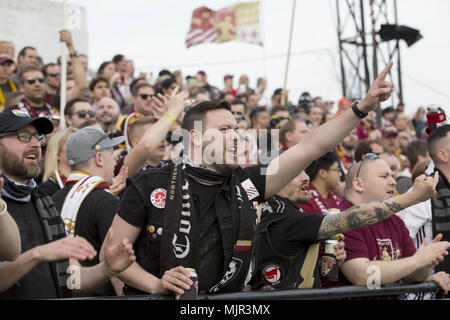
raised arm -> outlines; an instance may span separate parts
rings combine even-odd
[[[412,190],[404,194],[389,199],[369,202],[357,205],[342,212],[325,216],[320,227],[318,234],[318,239],[325,239],[335,234],[342,233],[358,227],[374,224],[381,221],[410,206],[424,201],[434,196],[436,186],[439,180],[439,175],[437,174],[433,177],[429,177],[422,175],[416,178]]]
[[[283,188],[296,176],[301,172],[314,160],[318,158],[339,144],[358,124],[362,120],[352,110],[348,110],[340,116],[313,130],[295,146],[291,148],[270,163],[268,167],[266,181],[266,199],[277,193]],[[372,85],[365,98],[356,105],[359,111],[368,113],[376,108],[380,102],[385,101],[390,97],[393,89],[392,84],[386,81],[385,78],[392,66],[392,61],[386,67],[379,75]]]
[[[178,93],[178,89],[175,89],[169,98],[159,95],[157,96],[162,100],[155,99],[155,102],[159,104],[165,104],[167,107],[167,116],[163,116],[153,125],[148,129],[146,131],[136,146],[129,152],[124,161],[124,166],[128,166],[128,176],[131,176],[138,172],[140,168],[144,165],[150,152],[158,147],[163,139],[164,140],[166,136],[173,124],[173,119],[177,119],[185,107],[185,101],[189,94],[185,91]]]
[[[71,90],[67,92],[67,101],[82,96],[88,88],[89,84],[86,77],[86,73],[80,60],[78,56],[71,56],[72,69],[73,75],[75,79],[75,86]],[[66,43],[67,49],[68,47],[69,54],[73,55],[77,52],[74,46],[71,32],[68,30],[60,30],[60,41]]]

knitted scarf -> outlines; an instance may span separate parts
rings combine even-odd
[[[444,175],[440,171],[440,178],[436,188],[436,194],[431,200],[432,213],[432,217],[433,237],[436,237],[437,234],[442,233],[443,235],[443,240],[450,241],[450,185],[448,181]],[[446,256],[443,262],[436,266],[435,270],[436,272],[443,271],[450,272],[450,259]]]
[[[246,191],[240,183],[245,180],[245,172],[240,168],[231,176],[226,176],[208,169],[196,166],[185,157],[178,165],[173,164],[169,184],[164,215],[164,230],[161,241],[161,249],[160,270],[162,274],[167,270],[177,266],[181,266],[198,269],[197,249],[199,245],[198,240],[198,231],[197,218],[190,185],[187,176],[199,182],[208,184],[223,185],[216,197],[215,204],[216,212],[221,229],[225,263],[221,281],[210,289],[208,293],[215,294],[229,292],[241,291],[243,287],[248,272],[250,260],[250,252],[254,231],[255,211],[253,211]]]

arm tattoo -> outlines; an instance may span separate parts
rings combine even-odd
[[[325,239],[339,233],[343,233],[352,229],[377,223],[404,209],[402,205],[396,202],[380,201],[373,201],[365,204],[357,205],[340,213],[327,215],[323,220],[318,233],[318,239]]]

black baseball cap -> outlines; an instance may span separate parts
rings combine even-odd
[[[18,108],[13,107],[2,113],[0,113],[0,133],[9,132],[13,132],[23,128],[30,124],[33,124],[38,132],[44,134],[50,134],[54,128],[52,122],[48,118],[44,117],[32,118],[27,112],[22,110]]]

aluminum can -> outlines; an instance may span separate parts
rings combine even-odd
[[[197,300],[198,298],[198,277],[195,269],[191,268],[186,268],[190,273],[191,274],[190,279],[192,280],[193,284],[189,290],[185,290],[183,295],[181,295],[177,296],[177,300]]]

